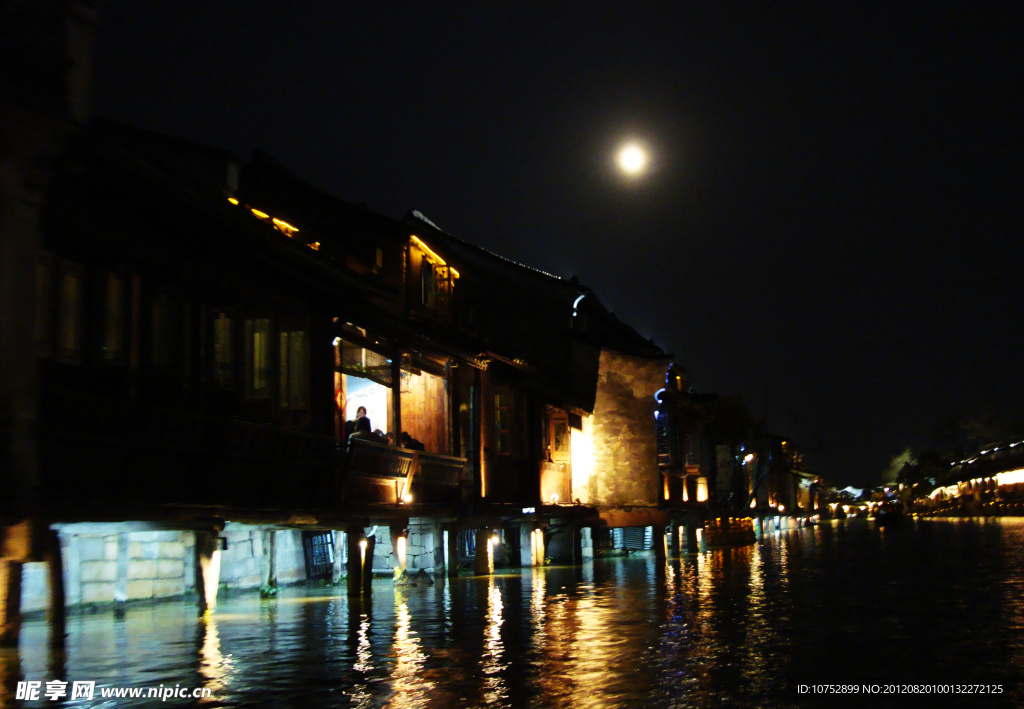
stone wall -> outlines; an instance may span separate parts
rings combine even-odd
[[[143,531],[121,531],[117,524],[72,524],[55,526],[60,535],[65,582],[65,598],[68,606],[119,601],[167,598],[181,596],[194,586],[194,535],[190,532],[171,530]],[[29,563],[24,565],[22,577],[22,611],[27,612],[42,610],[48,606],[48,578],[46,565],[42,563]]]
[[[262,585],[264,566],[267,562],[264,557],[269,558],[269,535],[274,534],[277,580],[279,584],[295,583],[306,579],[305,563],[301,531],[291,530],[264,531],[257,527],[228,522],[220,536],[227,538],[227,549],[221,551],[220,583],[228,588],[257,588]]]
[[[441,528],[435,521],[425,518],[412,518],[406,528],[409,532],[406,545],[406,572],[412,574],[422,570],[432,573],[443,568],[444,562],[443,536]],[[374,555],[373,570],[375,574],[391,574],[400,565],[392,547],[389,528],[382,526],[377,528]]]
[[[65,583],[66,606],[180,597],[195,590],[195,535],[190,531],[164,530],[133,530],[130,525],[106,524],[54,525],[60,534]],[[276,569],[278,584],[298,583],[306,578],[301,532],[293,530],[263,531],[253,526],[228,523],[221,535],[228,540],[228,549],[221,551],[220,582],[225,588],[259,588],[269,552],[266,540],[271,533],[275,535]],[[42,611],[47,608],[49,583],[46,564],[40,563],[25,563],[22,573],[22,612]]]
[[[656,422],[654,415],[656,404],[653,394],[663,386],[669,361],[665,359],[638,358],[602,349],[597,393],[593,415],[585,418],[583,431],[573,433],[572,443],[573,481],[573,497],[586,504],[655,506],[659,503],[661,488],[657,462]]]

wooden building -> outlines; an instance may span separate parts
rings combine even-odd
[[[417,212],[393,220],[318,190],[260,152],[246,162],[227,152],[119,125],[97,122],[74,139],[61,157],[41,213],[40,244],[33,274],[34,351],[39,369],[37,470],[29,480],[12,467],[0,484],[29,494],[8,495],[2,511],[9,524],[26,518],[43,527],[53,522],[141,520],[197,531],[197,560],[209,598],[217,583],[206,576],[224,521],[310,530],[347,530],[350,593],[360,593],[373,570],[375,527],[388,529],[389,552],[405,570],[404,543],[411,527],[432,546],[423,557],[454,571],[473,545],[477,572],[490,568],[481,550],[503,537],[511,563],[542,564],[546,555],[582,557],[583,541],[614,527],[665,529],[675,510],[700,508],[709,496],[701,413],[671,357],[617,318],[584,285],[514,262],[447,234]],[[369,432],[351,430],[358,409],[365,409]]]

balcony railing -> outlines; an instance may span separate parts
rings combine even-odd
[[[413,479],[425,484],[452,487],[459,487],[462,474],[467,462],[466,458],[419,452],[417,456],[419,467]]]
[[[351,438],[347,458],[347,470],[349,474],[378,479],[385,481],[407,480],[417,452],[360,439]]]
[[[457,491],[468,459],[394,447],[357,438],[351,440],[346,459],[346,467],[348,475],[381,483],[401,482],[400,488],[404,491],[407,487],[416,492],[417,501],[424,502],[451,498],[450,492]]]

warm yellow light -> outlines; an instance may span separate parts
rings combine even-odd
[[[785,505],[783,504],[779,504],[778,507],[779,512],[784,512],[785,510]]]
[[[754,455],[752,454],[747,454],[744,459],[744,463],[748,464],[752,462],[754,459]]]
[[[998,486],[1024,483],[1024,468],[1018,469],[997,474],[996,477]]]
[[[551,497],[550,495],[550,500],[551,504],[557,504],[557,503],[559,499],[559,495],[556,493],[552,493]]]
[[[239,201],[235,198],[233,197],[229,197],[228,200],[231,204],[235,205],[239,205]]]
[[[596,470],[597,462],[593,431],[593,416],[582,416],[582,430],[572,429],[570,433],[571,486],[570,491],[573,499],[579,498],[584,504],[588,504],[589,498],[590,480]]]
[[[320,242],[314,242],[310,244],[309,243],[309,247],[313,250],[318,251],[320,247]]]
[[[272,220],[274,224],[279,230],[288,235],[291,236],[299,231],[299,229],[288,223],[278,218],[273,218]]]
[[[451,273],[453,278],[456,279],[460,278],[460,275],[458,271],[454,268],[450,268]]]
[[[756,499],[752,499],[749,505],[749,507],[752,509],[756,508]]]
[[[261,219],[266,219],[270,218],[268,214],[257,209],[251,207],[251,212],[257,217]]]
[[[447,263],[440,257],[421,240],[416,235],[411,235],[411,239],[433,260],[438,262],[438,265],[443,266]]]
[[[708,498],[708,493],[707,478],[698,478],[697,489],[697,502],[705,502]]]
[[[406,504],[410,504],[413,500],[413,496],[409,493],[405,493],[402,498],[402,502]]]
[[[496,534],[490,538],[490,540],[491,544],[496,546],[496,545],[500,544],[500,537]]]
[[[639,146],[635,144],[630,144],[621,149],[618,156],[618,161],[620,166],[624,172],[630,175],[638,175],[644,170],[648,163],[648,157],[645,151]]]

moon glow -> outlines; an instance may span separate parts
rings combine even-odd
[[[618,163],[620,168],[628,175],[635,176],[640,174],[644,171],[648,164],[649,159],[647,153],[639,146],[635,144],[627,144],[618,152]]]

